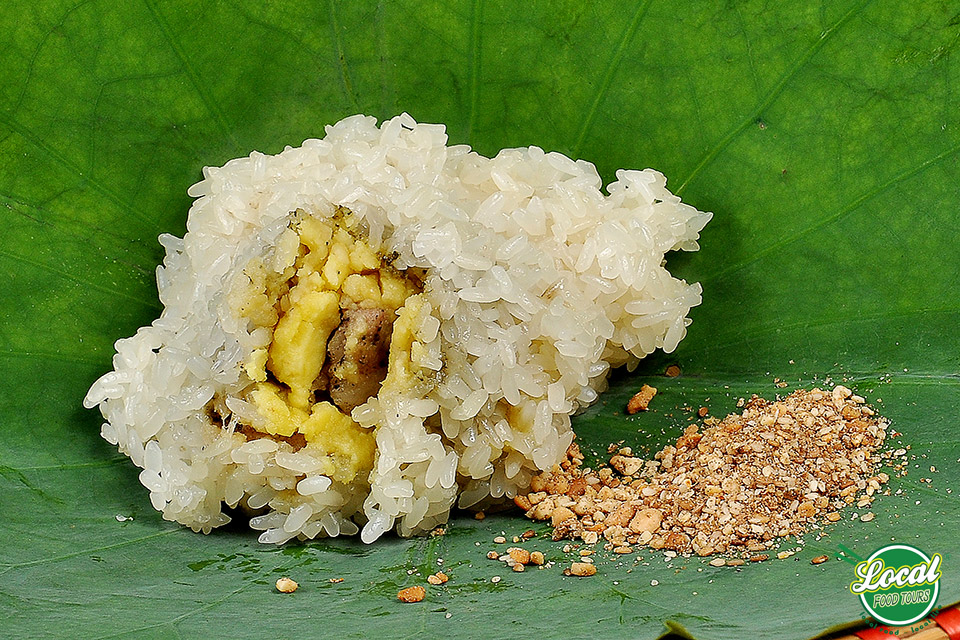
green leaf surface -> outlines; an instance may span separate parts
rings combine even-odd
[[[960,111],[957,106],[960,4],[837,0],[821,3],[645,1],[629,5],[611,2],[210,2],[11,0],[0,13],[0,278],[0,509],[0,629],[9,637],[479,637],[655,638],[669,630],[699,638],[804,638],[864,615],[848,588],[853,567],[838,560],[811,566],[810,558],[847,548],[863,557],[893,539],[944,555],[940,604],[960,600],[960,463],[960,242]],[[696,253],[670,257],[671,270],[704,286],[704,302],[677,353],[650,357],[632,374],[618,373],[601,401],[574,421],[582,442],[598,453],[619,439],[650,453],[681,433],[695,407],[707,405],[716,416],[735,409],[736,398],[844,380],[890,417],[912,457],[908,476],[894,479],[868,524],[846,518],[806,538],[793,557],[732,569],[646,552],[620,558],[598,554],[599,575],[584,580],[560,575],[566,555],[543,526],[529,545],[559,564],[516,575],[484,557],[501,531],[513,536],[531,527],[516,513],[452,520],[446,536],[363,545],[352,539],[273,547],[260,546],[251,532],[237,529],[201,536],[162,520],[152,509],[133,465],[98,437],[100,416],[79,406],[88,385],[111,366],[112,344],[159,314],[153,273],[162,256],[158,233],[182,234],[190,201],[185,192],[207,166],[258,150],[271,153],[323,134],[323,126],[358,111],[384,118],[406,111],[421,121],[446,123],[451,140],[490,155],[505,147],[531,144],[593,161],[608,182],[618,168],[658,167],[685,201],[715,214]],[[453,578],[418,605],[402,605],[394,596],[442,566]],[[649,413],[623,416],[625,400],[645,381],[661,389]],[[276,594],[272,583],[283,573],[301,582],[295,595]],[[671,362],[683,368],[679,379],[661,376]]]

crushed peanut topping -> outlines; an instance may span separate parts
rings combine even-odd
[[[398,592],[397,597],[401,602],[408,603],[413,603],[422,601],[425,597],[426,591],[421,585],[416,585],[401,590]]]
[[[627,403],[627,414],[634,414],[640,411],[646,411],[650,402],[657,393],[657,389],[651,386],[644,384],[639,392],[632,397]]]
[[[696,424],[689,426],[674,446],[667,446],[648,462],[622,447],[610,460],[610,466],[596,470],[582,469],[583,457],[576,443],[569,446],[565,462],[531,479],[530,492],[514,499],[530,519],[552,521],[554,539],[581,539],[589,545],[603,540],[610,549],[637,546],[703,556],[742,552],[753,561],[767,560],[767,555],[754,553],[771,548],[778,538],[801,535],[820,518],[836,522],[839,508],[861,502],[870,503],[890,476],[875,472],[889,423],[864,404],[865,400],[839,384],[832,390],[799,390],[780,400],[768,401],[756,396],[744,402],[742,414],[732,414],[723,419],[705,418],[702,433]]]
[[[591,576],[597,574],[597,569],[594,564],[582,562],[573,562],[570,568],[564,571],[564,575],[569,575],[583,577]]]
[[[441,571],[438,572],[427,577],[427,582],[433,585],[440,585],[445,583],[450,579],[447,575]]]
[[[276,582],[276,588],[279,592],[284,593],[291,593],[295,592],[298,588],[298,583],[291,579],[287,577],[280,577]]]

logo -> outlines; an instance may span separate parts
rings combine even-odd
[[[908,625],[923,619],[935,607],[939,592],[940,566],[942,558],[939,553],[929,557],[917,548],[907,545],[897,544],[882,547],[865,560],[858,563],[855,568],[857,579],[850,584],[850,591],[859,597],[867,613],[882,623],[894,626]]]

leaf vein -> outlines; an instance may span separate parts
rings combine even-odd
[[[749,343],[755,340],[757,336],[783,330],[806,329],[814,327],[840,326],[868,322],[873,322],[880,319],[903,318],[912,316],[936,313],[956,314],[960,313],[960,308],[926,308],[904,311],[881,312],[853,317],[830,319],[822,321],[800,321],[788,324],[767,323],[767,326],[762,326],[752,329],[750,337],[708,345],[705,350],[718,350]],[[737,325],[737,336],[742,336],[742,327]],[[716,338],[723,340],[723,334],[718,334]]]
[[[37,59],[49,39],[57,30],[61,28],[72,15],[85,6],[92,3],[94,0],[82,0],[69,8],[54,26],[46,30],[34,49],[30,57],[23,79],[23,86],[10,113],[16,113],[22,106],[32,79]]]
[[[117,206],[121,210],[129,213],[149,226],[153,225],[152,221],[142,215],[143,214],[126,202],[117,194],[93,177],[86,175],[82,169],[12,117],[0,114],[0,123],[9,128],[80,178],[83,183],[87,184]]]
[[[817,40],[791,68],[780,78],[767,95],[748,117],[730,131],[703,157],[690,174],[677,189],[675,193],[679,196],[685,189],[735,138],[752,124],[756,122],[763,112],[777,100],[791,80],[799,73],[833,36],[868,4],[871,0],[863,0],[845,13],[838,21],[822,32]]]
[[[239,146],[233,132],[227,122],[225,115],[211,95],[207,92],[197,70],[191,62],[183,48],[173,33],[170,24],[160,12],[153,0],[142,0],[154,19],[168,44],[182,65],[194,89],[224,135],[228,137],[235,145]]]
[[[575,160],[578,157],[582,149],[583,144],[596,116],[600,104],[609,90],[616,71],[623,59],[627,46],[631,42],[651,3],[651,0],[641,0],[635,10],[630,22],[622,33],[618,44],[610,58],[600,84],[581,125],[575,142],[572,151]]]
[[[72,354],[63,354],[47,352],[5,349],[0,351],[0,358],[6,357],[11,358],[40,358],[59,361],[96,366],[101,366],[105,363],[97,359],[89,358],[85,358]]]
[[[471,144],[471,139],[479,108],[482,43],[482,34],[481,27],[483,8],[483,0],[474,0],[471,13],[469,74],[468,85],[469,113],[465,138],[467,143]]]
[[[345,94],[355,107],[359,104],[354,94],[347,64],[345,57],[344,50],[335,8],[336,8],[335,0],[329,0],[328,4],[331,32],[340,75],[341,84]]]
[[[40,269],[41,269],[65,279],[98,291],[140,303],[149,308],[159,309],[157,302],[149,300],[132,295],[120,290],[109,288],[76,276],[52,266],[31,260],[23,256],[0,250],[0,257],[5,257],[11,260]]]
[[[176,627],[176,624],[189,617],[209,610],[218,606],[230,598],[244,591],[249,585],[245,584],[235,589],[221,598],[179,615],[170,620],[157,623],[106,635],[100,636],[96,640],[106,640],[110,638],[122,637],[126,637],[132,634],[168,626],[179,636],[183,636]]]
[[[11,570],[28,567],[54,563],[80,556],[98,553],[128,546],[134,544],[180,532],[182,527],[176,527],[166,530],[116,543],[93,548],[86,549],[48,558],[42,558],[35,560],[25,562],[5,564],[4,569],[0,571],[0,575],[4,574]]]
[[[702,279],[701,283],[719,279],[758,261],[768,254],[794,242],[841,218],[855,210],[863,204],[897,184],[914,176],[945,159],[955,155],[960,151],[959,144],[921,163],[917,166],[906,170],[894,176],[885,182],[865,192],[834,212],[816,221],[812,224],[789,236],[783,238],[761,250],[753,251],[748,259],[730,265]]]
[[[110,237],[115,239],[119,242],[126,241],[130,239],[118,235],[109,229],[93,225],[82,219],[61,215],[57,223],[51,220],[56,217],[55,212],[44,205],[27,202],[16,195],[0,193],[0,205],[4,205],[10,210],[38,225],[48,231],[54,231],[74,240],[83,240],[86,244],[87,248],[98,251],[104,258],[124,264],[137,271],[147,276],[153,277],[153,266],[146,268],[133,262],[123,261],[116,257],[105,252],[98,242],[94,242],[95,235],[83,236],[75,230],[66,229],[62,222],[68,222],[75,223],[78,228],[89,228],[98,236]],[[47,218],[32,215],[23,209],[40,214],[45,214]]]
[[[54,471],[109,467],[124,463],[130,459],[125,456],[118,456],[110,459],[92,462],[56,465],[42,465],[26,467],[8,467],[9,469],[19,472]]]

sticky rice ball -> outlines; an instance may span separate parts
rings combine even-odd
[[[454,504],[468,509],[517,495],[535,475],[561,461],[573,439],[570,415],[597,399],[612,367],[632,366],[656,349],[672,351],[687,332],[689,310],[701,301],[701,287],[672,277],[665,268],[665,252],[698,250],[699,233],[710,218],[668,192],[662,173],[621,169],[605,193],[594,165],[535,147],[504,150],[491,160],[462,145],[449,146],[443,125],[419,124],[405,113],[378,126],[375,118],[357,115],[326,128],[326,135],[272,156],[256,153],[204,171],[204,179],[188,191],[194,199],[184,237],[160,236],[167,254],[156,275],[163,312],[152,324],[117,342],[113,368],[92,386],[83,404],[99,408],[106,420],[101,434],[142,469],[140,479],[164,517],[205,533],[228,522],[234,509],[243,509],[264,543],[357,533],[368,543],[393,530],[406,537],[445,523]]]

